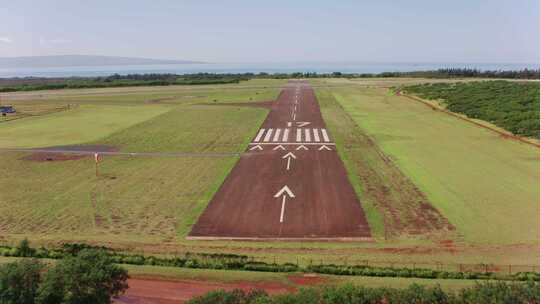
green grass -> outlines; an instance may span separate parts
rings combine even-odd
[[[96,140],[117,131],[159,115],[169,110],[169,107],[159,106],[139,106],[141,107],[84,105],[70,110],[36,117],[30,117],[2,123],[0,127],[0,148],[29,148],[64,145],[78,144]]]
[[[186,234],[237,160],[235,156],[211,157],[151,157],[105,156],[99,166],[99,177],[95,176],[94,162],[92,158],[57,162],[35,162],[24,160],[25,153],[5,152],[0,154],[0,160],[4,165],[0,167],[0,187],[10,191],[3,191],[0,197],[0,231],[9,233],[10,237],[28,237],[34,240],[50,241],[67,240],[83,241],[152,243],[173,242]],[[200,101],[174,105],[149,105],[144,103],[134,104],[115,96],[109,96],[110,103],[96,101],[92,104],[84,104],[73,110],[0,124],[0,133],[6,137],[2,147],[34,147],[73,144],[104,144],[118,147],[121,151],[140,152],[189,152],[193,153],[216,152],[241,153],[266,116],[268,110],[249,107],[200,105]],[[221,98],[247,102],[242,98],[258,99],[254,91],[230,88]],[[266,97],[276,98],[279,88],[265,90]],[[35,101],[20,100],[29,104]],[[56,91],[53,95],[62,95]]]
[[[380,147],[423,192],[427,194],[430,200],[456,227],[465,240],[474,243],[505,244],[526,242],[537,244],[540,240],[540,222],[536,220],[540,214],[538,206],[540,171],[540,150],[531,146],[500,138],[497,134],[464,122],[440,112],[434,111],[427,107],[404,97],[387,95],[387,89],[367,88],[337,88],[333,90],[334,96],[362,129],[375,139]]]

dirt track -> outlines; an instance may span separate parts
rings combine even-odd
[[[199,239],[227,238],[232,239],[317,239],[370,240],[371,234],[363,210],[347,177],[345,169],[335,149],[335,145],[326,129],[314,92],[306,82],[291,82],[283,90],[264,123],[241,158],[216,194],[189,234],[188,238]]]
[[[129,304],[176,304],[183,303],[194,297],[203,295],[211,291],[220,290],[225,290],[230,291],[236,289],[247,291],[254,289],[264,290],[269,294],[282,294],[295,291],[296,289],[285,284],[265,282],[256,283],[252,282],[245,282],[223,283],[191,280],[175,281],[170,281],[151,279],[140,279],[130,279],[128,283],[130,286],[126,294],[113,301],[116,303]]]

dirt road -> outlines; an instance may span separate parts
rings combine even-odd
[[[192,280],[170,281],[155,279],[134,278],[129,280],[129,288],[126,293],[115,300],[114,303],[121,304],[178,304],[183,303],[195,297],[203,295],[211,291],[222,290],[231,291],[235,289],[240,289],[246,291],[257,289],[263,290],[270,294],[282,294],[292,292],[297,289],[280,283],[264,282],[257,283],[253,282],[236,282],[226,283]]]
[[[345,168],[336,151],[336,147],[325,125],[313,90],[307,82],[290,82],[282,91],[267,118],[238,162],[211,201],[188,236],[192,239],[212,239],[216,238],[237,239],[315,239],[370,240],[371,233],[359,201],[347,177]]]

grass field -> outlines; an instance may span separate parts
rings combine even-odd
[[[398,265],[422,267],[421,263],[450,263],[449,270],[456,270],[457,263],[540,264],[540,256],[530,253],[539,249],[536,198],[540,197],[538,191],[538,151],[498,137],[487,131],[430,109],[404,97],[390,96],[387,85],[401,82],[397,79],[370,80],[366,82],[341,80],[313,81],[315,86],[335,84],[331,89],[318,88],[317,92],[322,112],[366,212],[377,243],[339,243],[188,241],[183,238],[236,161],[236,157],[148,157],[106,156],[100,166],[100,177],[95,176],[93,159],[89,158],[59,162],[33,162],[20,159],[28,154],[16,152],[0,152],[0,186],[8,191],[0,192],[0,241],[12,244],[24,236],[37,245],[71,241],[95,242],[132,251],[159,254],[184,251],[238,253],[278,262],[362,263],[367,260],[376,265]],[[109,145],[128,152],[161,152],[218,153],[241,152],[259,127],[267,113],[265,109],[239,106],[212,106],[216,104],[261,101],[275,98],[284,82],[259,80],[233,85],[95,89],[3,94],[2,99],[30,108],[72,105],[71,110],[0,123],[0,138],[6,138],[2,147],[47,146],[79,143]],[[63,128],[56,123],[57,119],[89,110],[105,113],[98,121],[65,119],[71,124]],[[443,217],[415,213],[426,202],[438,209]],[[58,141],[56,136],[45,135],[79,132],[77,142]],[[445,217],[457,230],[449,231],[444,224]],[[97,131],[89,133],[82,125],[84,121]],[[438,242],[452,239],[451,247]],[[424,222],[417,223],[414,218],[424,218]]]
[[[64,161],[38,162],[21,159],[28,154],[16,152],[2,152],[0,160],[5,165],[0,168],[0,184],[3,190],[0,197],[0,230],[2,235],[27,236],[32,239],[53,241],[66,240],[113,242],[117,241],[160,242],[171,242],[185,234],[236,161],[236,157],[149,157],[107,156],[100,164],[99,177],[95,176],[94,162],[92,158]],[[41,147],[74,144],[103,144],[117,147],[120,151],[139,152],[241,152],[266,116],[267,110],[252,107],[206,105],[208,99],[175,104],[149,104],[143,101],[149,94],[147,90],[139,90],[143,96],[108,95],[101,90],[85,90],[91,96],[98,94],[100,98],[76,99],[79,106],[67,111],[35,117],[28,117],[0,124],[0,148]],[[211,95],[217,99],[216,103],[257,101],[274,99],[279,91],[277,87],[281,82],[275,82],[272,89],[245,89],[226,84],[223,91],[207,88],[211,94],[206,94],[202,87],[192,87],[200,94]],[[57,101],[44,98],[40,102],[13,98],[13,104],[34,102],[38,105]],[[180,87],[181,94],[194,94],[190,90]],[[176,94],[170,87],[166,94]],[[54,91],[54,98],[64,95]],[[67,95],[81,92],[69,91]]]
[[[536,220],[540,213],[538,206],[540,171],[540,152],[537,148],[502,138],[494,133],[436,111],[405,97],[393,96],[384,88],[358,88],[333,88],[330,93],[348,113],[360,128],[365,131],[404,173],[424,192],[435,207],[455,225],[460,236],[467,242],[493,244],[538,243],[540,239],[540,223]]]

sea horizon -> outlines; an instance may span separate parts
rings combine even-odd
[[[416,62],[320,62],[284,63],[205,63],[183,64],[137,65],[83,66],[61,67],[17,68],[0,68],[0,78],[45,77],[49,78],[60,77],[96,77],[117,74],[139,74],[162,73],[178,74],[209,73],[267,73],[271,74],[300,72],[307,73],[330,73],[334,72],[349,73],[371,73],[424,71],[448,68],[468,68],[482,70],[509,70],[540,69],[540,63],[482,63]]]

